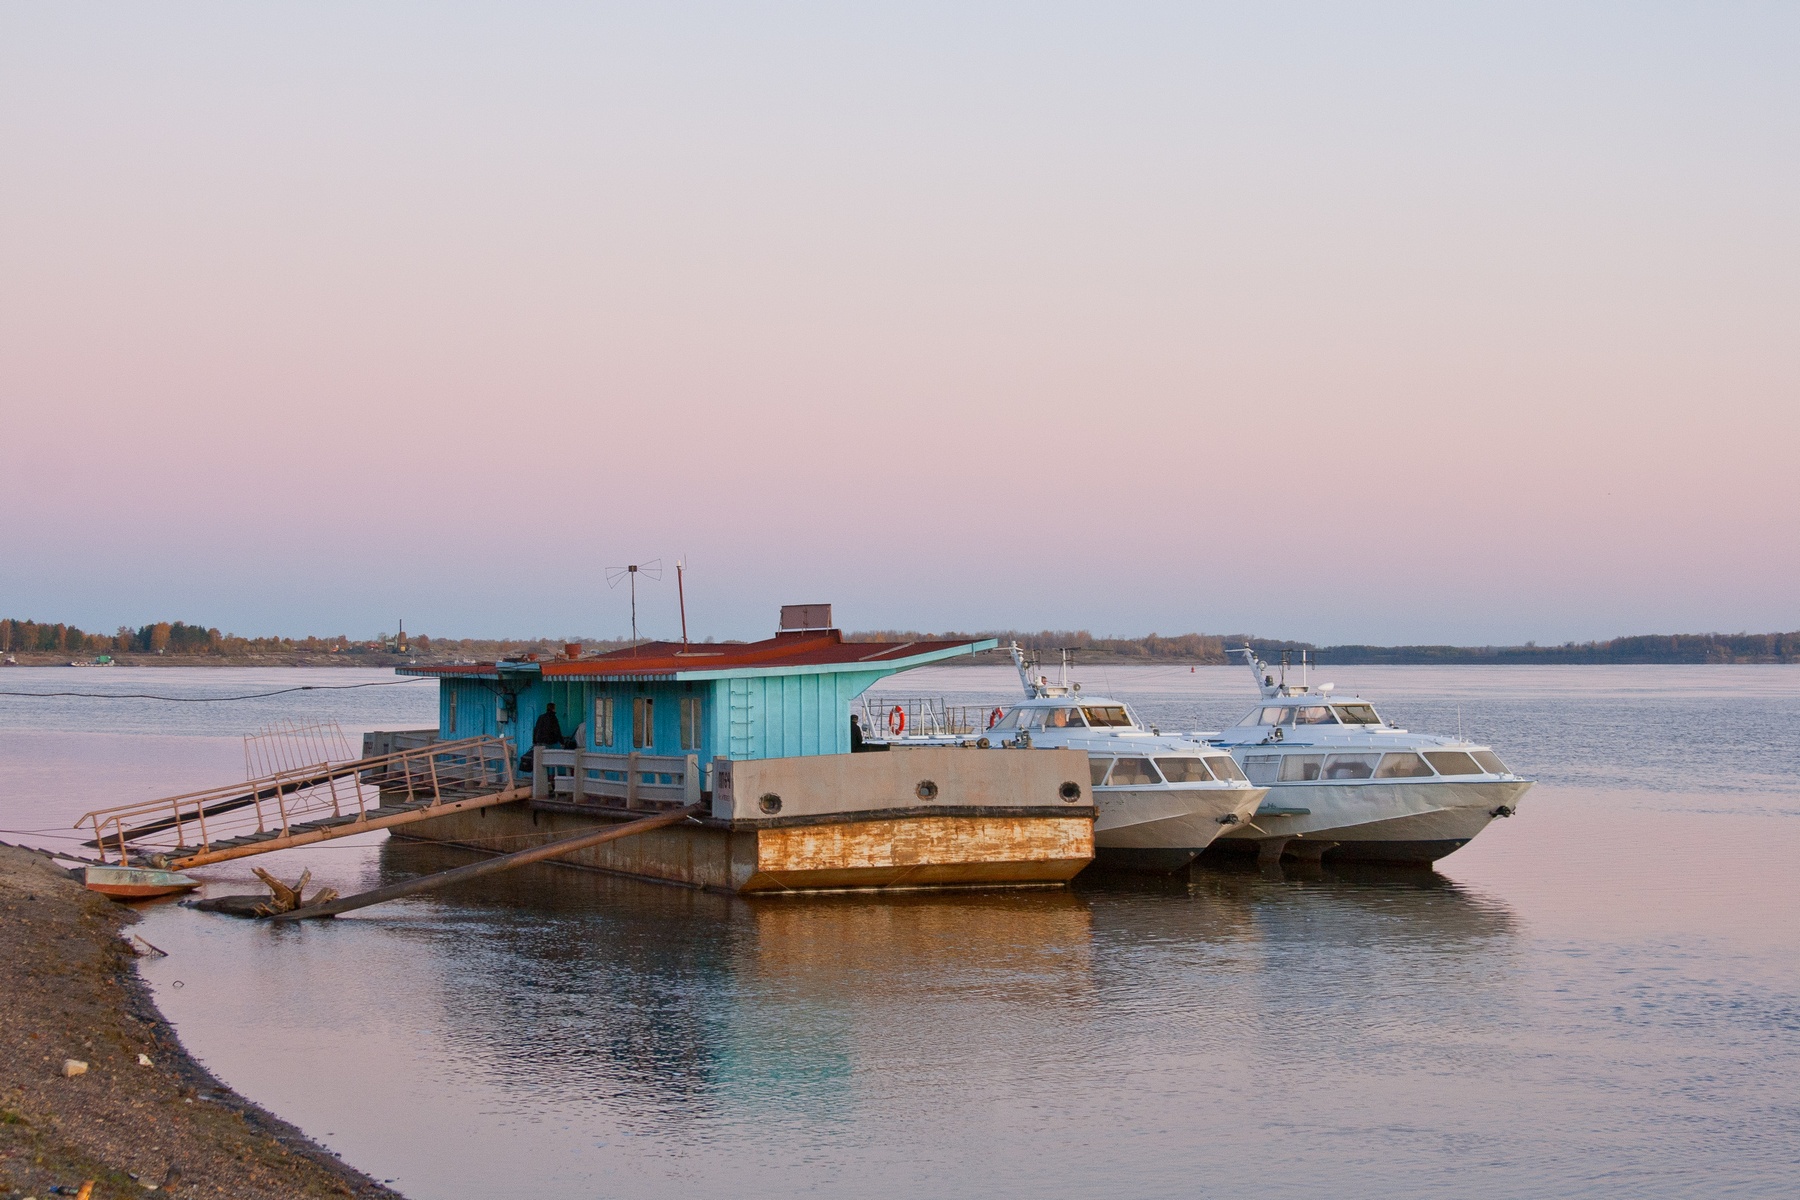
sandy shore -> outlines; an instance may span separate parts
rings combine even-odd
[[[48,1197],[59,1184],[71,1194],[86,1180],[96,1180],[93,1198],[142,1197],[153,1187],[179,1197],[269,1198],[397,1195],[343,1164],[291,1126],[229,1091],[186,1054],[134,970],[134,955],[125,938],[135,917],[128,908],[90,892],[41,854],[0,844],[0,1075],[0,1197]],[[69,1058],[87,1062],[87,1073],[65,1078],[62,1067]]]

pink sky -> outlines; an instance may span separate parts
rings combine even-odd
[[[847,13],[837,6],[594,12],[585,7],[13,7],[0,14],[0,614],[111,626],[183,618],[243,632],[373,632],[394,625],[451,635],[622,632],[627,607],[602,579],[609,564],[687,555],[696,633],[761,635],[784,600],[833,600],[846,627],[1240,631],[1331,641],[1551,642],[1633,632],[1797,628],[1800,410],[1800,14],[1788,8],[1513,6],[1483,14],[1436,7],[961,6]],[[646,589],[645,631],[673,631],[673,585]]]

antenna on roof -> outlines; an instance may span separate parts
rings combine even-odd
[[[631,635],[632,647],[634,651],[638,640],[635,594],[636,579],[641,574],[653,580],[660,580],[662,572],[661,558],[642,564],[632,564],[621,567],[608,568],[605,573],[609,588],[613,588],[622,580],[629,579],[631,594]]]
[[[685,602],[683,584],[683,578],[685,563],[683,559],[678,559],[676,566],[682,637],[684,649],[688,647],[688,636],[685,615]]]

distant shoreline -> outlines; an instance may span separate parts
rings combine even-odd
[[[1797,659],[1771,657],[1708,659],[1678,657],[1614,659],[1594,657],[1534,657],[1472,652],[1462,655],[1354,655],[1308,651],[1306,664],[1313,669],[1360,666],[1645,666],[1796,665]],[[297,668],[390,670],[402,666],[439,665],[469,661],[465,658],[429,655],[278,655],[230,656],[200,654],[172,656],[114,655],[114,666],[142,668],[271,669]],[[1074,666],[1215,667],[1243,668],[1243,662],[1193,657],[1150,657],[1080,650],[1071,658]],[[88,665],[71,669],[67,656],[37,653],[16,655],[18,661],[0,669],[0,680],[10,669],[103,671],[107,668]],[[995,651],[932,663],[953,668],[1011,665]],[[1045,654],[1040,665],[1053,663],[1055,659]],[[1280,660],[1264,652],[1271,663]],[[1293,665],[1298,666],[1299,656],[1294,654]]]

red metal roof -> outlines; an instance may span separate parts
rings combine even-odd
[[[667,677],[694,673],[762,668],[776,671],[798,667],[878,667],[898,664],[921,656],[988,647],[992,639],[977,639],[903,642],[845,642],[837,630],[788,634],[752,643],[708,643],[648,642],[632,648],[576,658],[543,657],[536,664],[543,678],[608,677]],[[497,664],[483,664],[404,667],[405,674],[426,676],[493,675]]]

